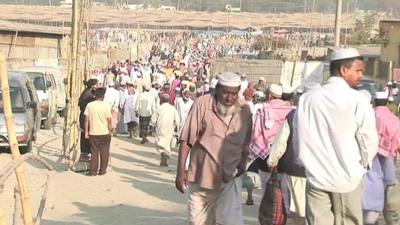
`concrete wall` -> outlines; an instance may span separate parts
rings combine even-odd
[[[67,68],[67,57],[69,50],[69,38],[64,38],[60,35],[44,34],[36,33],[18,32],[17,35],[13,32],[9,31],[0,31],[0,50],[7,58],[8,69],[14,70],[22,67],[33,66],[37,59],[48,59],[51,61],[56,61],[61,69]]]
[[[226,71],[234,72],[238,72],[241,74],[246,74],[247,78],[250,82],[253,81],[257,81],[260,77],[264,77],[268,83],[280,83],[281,76],[283,67],[283,61],[279,60],[252,60],[232,59],[228,59],[222,58],[224,59],[216,59],[212,65],[211,70],[211,75],[213,76],[219,73],[228,72]]]

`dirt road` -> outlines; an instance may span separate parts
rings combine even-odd
[[[168,168],[162,168],[158,166],[159,156],[156,152],[152,143],[141,145],[137,139],[129,139],[123,136],[112,138],[111,148],[112,158],[111,163],[105,176],[88,177],[81,173],[68,171],[67,167],[60,156],[62,145],[61,137],[62,131],[59,126],[52,130],[41,130],[38,141],[34,146],[34,150],[55,168],[51,175],[51,184],[43,220],[43,225],[168,225],[177,225],[185,224],[186,206],[187,195],[179,193],[174,186],[177,156],[176,149],[172,156]],[[25,167],[29,187],[35,212],[38,206],[42,192],[46,170],[42,169],[35,163],[29,162]],[[6,183],[3,193],[0,193],[0,210],[4,211],[7,217],[8,224],[12,224],[12,218],[14,206],[13,189],[16,183],[15,177],[13,175]],[[257,219],[260,194],[258,190],[255,194],[255,206],[249,206],[243,205],[244,216],[246,225],[258,225]],[[10,161],[11,155],[7,153],[0,153],[0,170]],[[289,220],[287,225],[298,225],[302,222]],[[246,197],[245,188],[242,194],[244,203]],[[400,169],[397,175],[400,179]]]
[[[61,138],[62,130],[56,127],[55,133],[51,130],[41,130],[38,143],[34,145],[35,150],[54,167],[51,177],[51,184],[46,208],[43,219],[43,225],[128,225],[132,224],[139,225],[172,225],[185,224],[185,215],[186,208],[185,204],[187,196],[178,192],[174,186],[174,182],[176,170],[176,152],[172,155],[169,168],[162,168],[158,166],[159,156],[156,152],[153,144],[140,145],[138,140],[132,140],[125,137],[117,137],[112,139],[111,148],[112,155],[111,166],[105,176],[88,177],[83,174],[65,170],[67,169],[60,156],[62,143]],[[38,164],[28,163],[25,167],[33,204],[37,208],[42,191],[46,170],[38,168]],[[12,214],[14,205],[13,188],[16,182],[13,176],[7,181],[4,191],[0,195],[0,209],[4,211],[7,217],[8,224],[12,224]],[[260,195],[256,195],[256,206],[247,206],[243,205],[245,217],[245,223],[250,225],[257,224],[258,200]],[[10,160],[11,155],[3,152],[0,156],[0,169]],[[245,190],[243,190],[243,202],[245,199]]]

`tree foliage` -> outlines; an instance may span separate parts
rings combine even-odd
[[[348,40],[348,44],[354,45],[369,44],[373,42],[375,38],[373,35],[374,29],[375,24],[376,26],[377,20],[377,16],[374,14],[370,14],[364,16],[363,20],[358,20],[356,21],[356,25],[354,31]]]

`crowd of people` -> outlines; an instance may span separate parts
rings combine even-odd
[[[90,162],[89,176],[105,175],[107,167],[111,136],[125,134],[131,138],[139,136],[143,145],[148,141],[148,135],[155,135],[156,151],[160,153],[160,166],[167,167],[172,147],[179,147],[177,174],[175,184],[180,193],[188,192],[188,224],[224,224],[228,225],[243,224],[241,191],[243,184],[247,189],[246,205],[253,205],[254,176],[249,179],[252,172],[258,174],[263,194],[269,191],[265,185],[272,174],[277,173],[284,193],[285,213],[301,218],[309,225],[332,224],[376,224],[382,211],[387,224],[400,224],[399,203],[393,195],[399,189],[396,174],[395,159],[399,152],[400,142],[400,122],[398,117],[389,110],[388,104],[390,97],[397,96],[396,88],[392,83],[386,89],[373,95],[364,90],[356,90],[363,77],[364,63],[356,49],[337,49],[331,56],[330,69],[331,75],[326,84],[294,89],[288,86],[279,84],[268,84],[262,76],[256,84],[247,81],[245,74],[227,72],[212,76],[207,68],[213,57],[207,46],[197,43],[190,48],[178,48],[165,57],[155,47],[146,61],[124,62],[115,62],[100,74],[94,76],[86,82],[86,88],[79,101],[81,109],[80,121],[82,130],[81,143],[81,160]],[[242,184],[242,180],[252,180]]]
[[[199,48],[205,47],[205,45],[210,46],[214,54],[219,57],[232,57],[239,54],[256,54],[258,53],[253,46],[260,34],[254,34],[247,32],[226,33],[221,31],[216,31],[196,32],[192,31],[184,32],[157,32],[153,31],[140,32],[128,30],[103,29],[96,30],[91,34],[93,42],[91,47],[94,52],[101,52],[105,53],[112,49],[122,49],[129,48],[128,43],[132,45],[140,46],[138,50],[140,55],[147,55],[143,58],[147,61],[150,54],[145,46],[149,43],[154,43],[158,51],[162,54],[162,58],[166,57],[170,52],[174,52],[187,43],[200,40],[199,44]]]

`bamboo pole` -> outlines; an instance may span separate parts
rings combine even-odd
[[[17,187],[15,187],[14,190],[14,197],[15,201],[14,212],[13,225],[18,225],[22,224],[21,221],[22,217],[21,208],[21,203],[20,205],[21,197],[19,191]]]
[[[81,38],[83,26],[83,18],[86,0],[74,0],[73,3],[72,31],[71,48],[71,53],[69,70],[68,83],[68,111],[69,109],[67,121],[65,125],[65,137],[64,135],[65,144],[64,149],[69,161],[69,168],[74,169],[74,165],[79,157],[78,147],[79,131],[79,110],[78,103],[79,95],[81,91],[82,87],[82,76],[80,75],[82,71],[79,66],[80,62]]]
[[[87,13],[82,14],[87,16],[86,17],[85,22],[85,42],[86,48],[84,66],[84,80],[88,80],[89,78],[89,71],[91,63],[90,58],[91,60],[92,44],[92,39],[90,31],[91,21],[91,9],[90,11],[91,5],[91,0],[86,0],[83,8]]]
[[[392,81],[393,79],[393,62],[391,59],[388,66],[388,81]]]
[[[11,105],[10,95],[10,91],[8,83],[7,69],[6,60],[5,56],[1,53],[0,56],[0,78],[2,94],[3,101],[4,115],[9,139],[9,143],[12,155],[13,160],[18,160],[20,157],[20,153],[18,148],[18,144],[16,136],[14,122]],[[23,213],[24,225],[33,225],[33,221],[31,205],[31,201],[27,185],[25,178],[25,174],[23,166],[21,166],[17,168],[16,167],[15,171],[20,192],[21,196],[21,204]]]
[[[1,210],[0,211],[0,225],[6,225],[6,220],[4,212]]]

